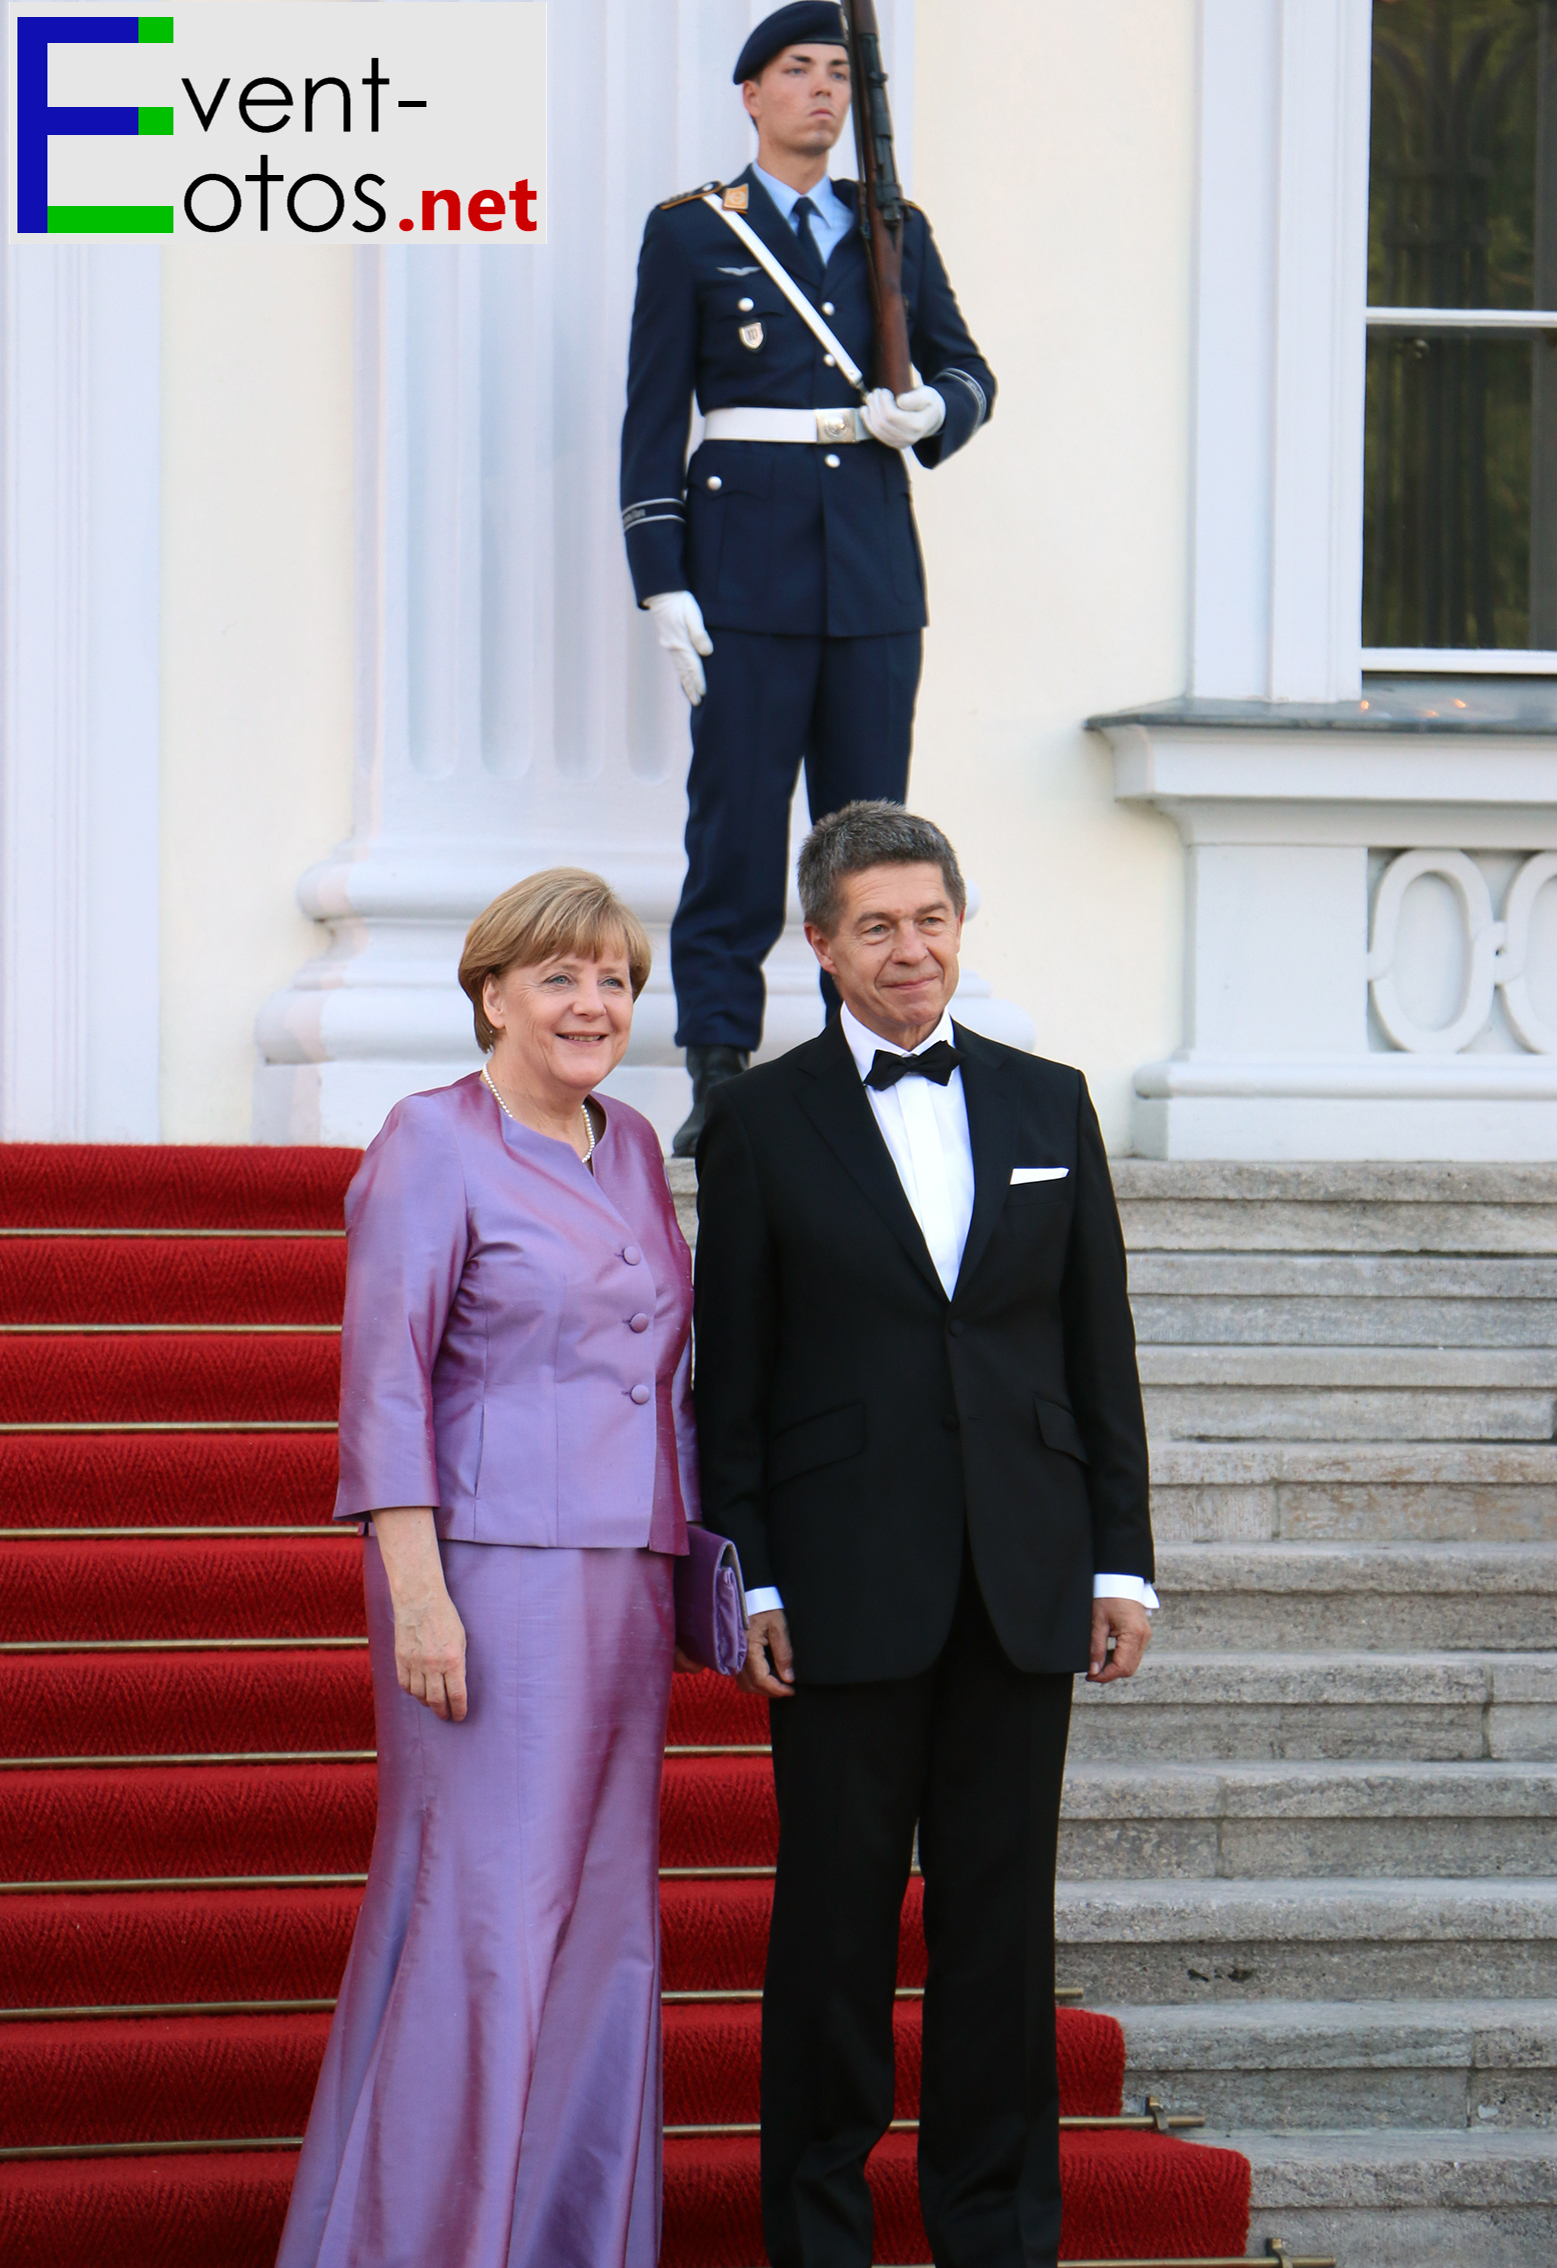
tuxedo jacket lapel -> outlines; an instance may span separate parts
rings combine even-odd
[[[1007,1197],[1018,1144],[1019,1101],[1015,1078],[994,1049],[972,1031],[954,1024],[957,1045],[962,1057],[961,1072],[975,1176],[974,1208],[957,1281],[959,1291],[971,1281]]]
[[[814,1126],[890,1229],[943,1303],[947,1295],[869,1103],[859,1071],[836,1018],[808,1051],[807,1078],[797,1088],[799,1103]]]

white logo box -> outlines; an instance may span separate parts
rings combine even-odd
[[[542,0],[285,0],[194,0],[154,16],[95,1],[25,0],[9,12],[7,223],[11,241],[109,241],[164,236],[209,243],[521,245],[545,241],[546,13]],[[82,40],[23,29],[32,17],[93,27]]]

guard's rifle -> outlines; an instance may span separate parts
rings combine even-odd
[[[875,382],[900,395],[914,384],[901,276],[905,204],[896,169],[893,134],[875,0],[845,0],[860,181],[859,224],[868,255],[876,339]]]

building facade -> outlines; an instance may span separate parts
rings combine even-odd
[[[1168,1157],[1542,1159],[1557,1153],[1556,73],[1547,0],[1113,0],[988,0],[974,26],[946,0],[896,0],[883,14],[903,158],[1002,392],[978,446],[915,485],[932,605],[911,799],[948,827],[979,890],[968,1017],[1088,1069],[1114,1149]],[[552,0],[551,242],[532,251],[24,247],[6,254],[3,489],[6,700],[0,727],[0,1131],[13,1138],[365,1141],[398,1094],[457,1076],[477,1060],[453,965],[469,917],[518,874],[559,859],[597,866],[628,892],[661,942],[679,886],[687,718],[621,561],[614,462],[637,238],[653,200],[745,163],[749,135],[728,75],[750,0]],[[668,1130],[683,1098],[663,949],[619,1080]],[[810,959],[793,923],[770,963],[769,1051],[794,1044],[819,1014]]]

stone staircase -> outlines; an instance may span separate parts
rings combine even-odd
[[[1254,2235],[1337,2256],[1347,2268],[1523,2268],[1557,2249],[1557,1252],[1557,1170],[1540,1167],[1175,1164],[1117,1161],[1153,1457],[1161,1610],[1149,1663],[1128,1687],[1078,1691],[1061,1858],[1062,1967],[1126,2025],[1130,2091],[1195,2106],[1254,2163]]]
[[[1115,1160],[1152,1443],[1161,1608],[1149,1662],[1129,1686],[1077,1689],[1061,1848],[1061,1975],[1124,2022],[1131,2055],[1126,2092],[1206,2112],[1208,2141],[1229,2140],[1254,2163],[1253,2250],[1274,2234],[1300,2253],[1334,2253],[1344,2268],[1524,2268],[1557,2252],[1557,1168],[1172,1163]],[[671,1169],[689,1217],[691,1170]]]

